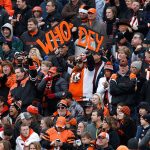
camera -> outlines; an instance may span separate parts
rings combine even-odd
[[[82,144],[80,139],[79,139],[75,141],[75,143],[77,146],[81,146],[81,144]]]

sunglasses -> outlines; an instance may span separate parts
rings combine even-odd
[[[57,107],[57,109],[66,109],[66,107],[62,107],[64,106],[60,107]]]

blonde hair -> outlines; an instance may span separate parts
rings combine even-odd
[[[128,59],[130,55],[130,49],[126,46],[121,46],[118,50],[119,53],[121,51],[124,52],[127,56]]]
[[[43,60],[41,55],[39,49],[35,48],[31,48],[29,52],[29,57],[31,57],[31,56],[30,52],[33,51],[35,51],[36,55],[41,62]]]

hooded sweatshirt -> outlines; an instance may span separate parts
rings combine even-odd
[[[9,23],[4,24],[1,28],[1,32],[3,36],[4,37],[1,37],[2,42],[3,40],[6,41],[11,41],[12,43],[12,50],[16,51],[14,52],[19,52],[23,50],[23,44],[21,40],[17,37],[13,36],[13,28],[11,24]],[[6,38],[3,33],[3,29],[5,28],[8,28],[10,30],[10,34],[9,38]],[[1,51],[1,46],[0,49]]]

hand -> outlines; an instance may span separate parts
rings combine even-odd
[[[138,45],[135,50],[136,51],[137,51],[141,50],[142,46],[143,45]]]
[[[108,81],[107,83],[106,81],[102,83],[104,87],[105,90],[108,86]]]
[[[129,77],[130,77],[130,80],[135,79],[136,79],[136,74],[132,73],[131,73]]]
[[[53,77],[48,75],[47,74],[44,78],[45,81],[49,81],[52,80]]]
[[[116,80],[117,78],[117,74],[112,74],[111,79]]]

